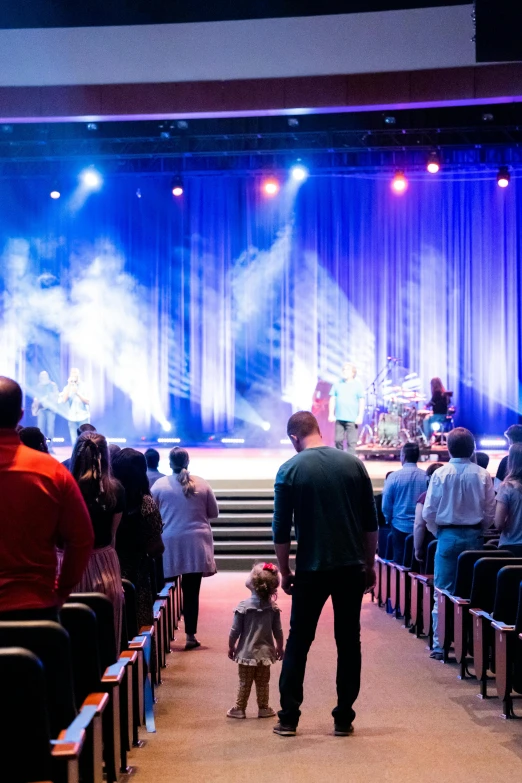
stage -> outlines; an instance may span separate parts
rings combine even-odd
[[[277,449],[231,448],[218,448],[188,447],[191,460],[190,469],[193,473],[207,479],[214,488],[245,488],[268,489],[272,487],[278,468],[295,454],[291,445]],[[381,489],[387,472],[400,469],[400,460],[376,459],[365,458],[364,462],[375,489]],[[490,451],[489,471],[494,478],[499,463],[506,451]],[[163,473],[170,474],[168,459],[170,449],[157,447],[160,457],[159,471]],[[71,455],[71,447],[55,447],[55,457],[62,461]],[[425,468],[432,462],[439,461],[434,452],[429,458],[418,463],[421,468]],[[145,451],[144,447],[139,447],[139,451]]]

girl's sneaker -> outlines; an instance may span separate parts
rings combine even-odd
[[[227,713],[227,717],[232,718],[241,719],[245,719],[246,717],[245,711],[240,709],[234,708],[230,708]]]
[[[273,717],[277,714],[276,713],[271,707],[266,707],[268,708],[259,708],[258,713],[258,718],[268,718]]]

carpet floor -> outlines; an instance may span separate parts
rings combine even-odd
[[[304,783],[333,779],[353,783],[372,781],[487,783],[500,779],[522,779],[522,722],[501,720],[498,698],[480,701],[475,681],[457,681],[457,666],[429,660],[425,642],[407,634],[401,624],[365,599],[362,616],[363,670],[361,694],[356,705],[355,735],[345,738],[334,737],[330,713],[335,703],[335,649],[331,603],[326,604],[308,661],[303,712],[297,738],[282,738],[272,733],[273,719],[257,719],[253,692],[245,721],[226,719],[226,710],[234,703],[237,681],[236,665],[226,657],[228,635],[234,606],[249,594],[244,586],[245,574],[223,573],[203,581],[198,637],[203,647],[185,653],[182,626],[173,644],[162,686],[157,690],[157,734],[145,735],[146,745],[132,753],[129,760],[136,768],[136,783],[169,783],[183,778],[195,783],[262,783],[269,780]],[[271,704],[277,710],[279,663],[272,667]],[[279,600],[286,637],[291,600],[282,593]]]

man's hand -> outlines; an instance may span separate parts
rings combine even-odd
[[[357,427],[358,427],[362,424],[363,420],[363,417],[359,416],[358,416],[354,422]]]
[[[335,423],[336,419],[335,415],[329,415],[328,420],[331,423]]]
[[[376,571],[374,566],[367,566],[365,570],[366,584],[365,589],[365,593],[368,593],[372,591],[376,584]]]
[[[234,647],[229,647],[228,654],[228,658],[232,660],[235,660],[236,653]]]
[[[278,645],[276,649],[276,658],[278,661],[282,661],[284,657],[284,649],[283,647]]]
[[[293,591],[293,587],[295,576],[291,571],[287,575],[282,575],[281,580],[281,586],[283,590],[286,594],[291,595]]]

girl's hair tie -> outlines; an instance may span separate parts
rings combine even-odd
[[[262,567],[264,569],[262,570],[267,570],[271,572],[275,572],[276,570],[275,566],[271,563],[264,563]]]

